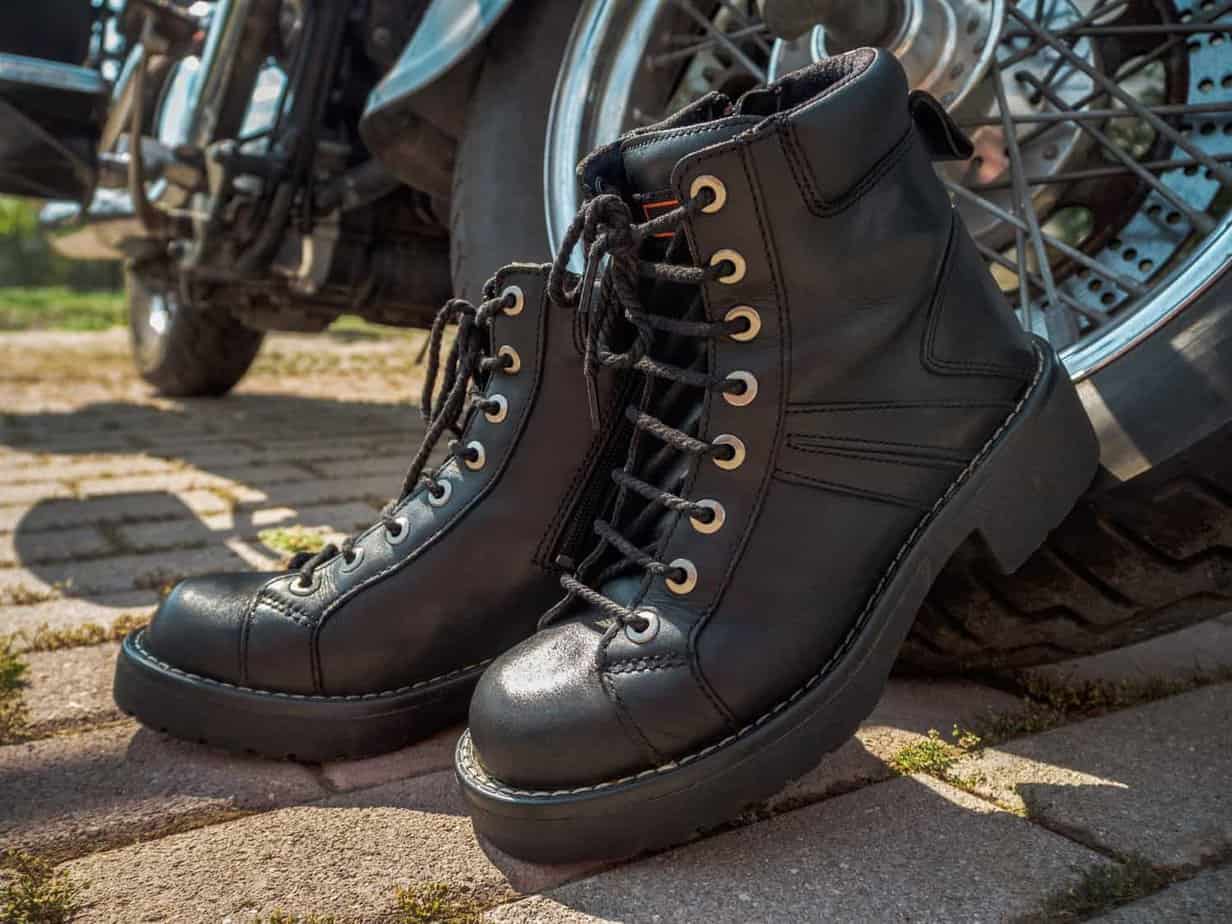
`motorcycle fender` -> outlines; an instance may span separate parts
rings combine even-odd
[[[414,34],[394,66],[370,94],[363,118],[366,122],[388,111],[404,109],[406,101],[440,78],[478,46],[511,5],[514,0],[432,0],[424,13]]]

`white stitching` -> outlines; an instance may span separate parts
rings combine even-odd
[[[572,795],[603,790],[671,771],[703,758],[745,736],[776,716],[806,693],[822,679],[845,653],[862,629],[899,563],[923,531],[988,455],[996,441],[1015,419],[1037,388],[1044,371],[1046,356],[1036,344],[1037,366],[1033,379],[1011,412],[967,466],[910,533],[877,584],[859,617],[840,645],[818,672],[787,698],[759,717],[732,734],[710,746],[664,765],[613,780],[576,788],[553,790],[529,790],[505,787],[483,770],[474,752],[469,729],[464,732],[457,745],[456,759],[461,768],[472,778],[467,781],[493,794],[543,798]]]
[[[394,689],[371,693],[335,696],[310,694],[299,694],[258,689],[222,681],[188,672],[160,660],[146,649],[142,643],[143,632],[134,637],[133,643],[145,659],[166,671],[197,681],[242,692],[272,697],[308,701],[362,701],[400,694],[448,680],[474,670],[484,668],[496,659],[492,658],[463,667],[442,675]]]

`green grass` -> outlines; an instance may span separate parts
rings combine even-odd
[[[0,331],[43,330],[96,331],[124,324],[126,320],[125,296],[122,292],[99,291],[93,292],[77,291],[62,287],[0,287]]]
[[[81,908],[80,886],[62,873],[58,873],[50,863],[30,854],[18,851],[6,851],[0,854],[0,920],[6,924],[68,924]]]

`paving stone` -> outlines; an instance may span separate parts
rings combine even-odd
[[[129,475],[172,471],[182,465],[140,453],[121,454],[92,454],[86,457],[55,455],[41,458],[34,454],[26,456],[22,465],[0,463],[0,490],[5,490],[12,485],[36,481],[67,480],[102,476],[108,474]]]
[[[1232,670],[1232,626],[1216,619],[1133,645],[1096,655],[1033,669],[1025,673],[1060,683],[1095,681],[1135,683],[1163,678],[1181,680],[1199,675]]]
[[[95,528],[90,525],[36,533],[24,534],[0,533],[0,565],[21,565],[97,556],[118,551],[114,544]]]
[[[80,855],[242,811],[262,811],[319,797],[325,792],[312,770],[297,764],[250,759],[179,741],[149,731],[130,721],[78,735],[54,737],[0,748],[0,842],[59,857]]]
[[[146,476],[82,479],[73,483],[77,493],[83,496],[111,495],[155,491],[175,492],[196,489],[229,489],[242,486],[251,487],[288,484],[313,478],[312,474],[298,466],[276,463],[271,465],[233,466],[226,471],[210,472],[188,469]],[[18,491],[30,485],[13,487]]]
[[[1108,862],[1099,855],[955,789],[927,778],[900,778],[836,798],[554,889],[542,898],[502,906],[488,913],[487,920],[505,924],[597,921],[646,922],[692,921],[721,922],[849,921],[1002,922],[1035,909],[1044,897],[1076,881],[1084,870]]]
[[[595,865],[549,868],[539,867],[527,874],[525,865],[510,861],[506,872],[494,865],[478,844],[451,772],[439,773],[216,825],[77,859],[63,867],[73,878],[89,882],[83,895],[87,904],[78,922],[137,920],[189,922],[220,921],[230,914],[237,923],[276,910],[299,915],[336,915],[342,921],[376,921],[393,910],[395,888],[440,882],[487,903],[511,899],[528,884],[546,888],[595,869]]]
[[[250,566],[243,558],[224,546],[216,545],[195,549],[172,550],[158,553],[119,556],[75,562],[54,563],[39,567],[36,572],[22,568],[0,568],[0,599],[18,592],[53,593],[59,590],[65,595],[80,596],[138,590],[158,590],[165,584],[180,577],[211,572],[245,570]]]
[[[196,490],[173,494],[155,491],[86,499],[66,499],[41,501],[31,504],[0,507],[0,532],[54,530],[88,524],[110,524],[188,516],[197,513],[218,513],[229,509],[232,504],[213,491]],[[258,500],[264,498],[264,493],[252,492]]]
[[[129,549],[143,551],[219,542],[228,537],[255,538],[260,531],[268,528],[300,525],[310,528],[327,528],[333,531],[347,533],[373,522],[376,513],[372,505],[361,502],[351,502],[343,504],[293,507],[286,506],[253,510],[241,508],[199,518],[183,519],[116,526],[115,531],[120,541]]]
[[[138,616],[151,613],[159,598],[155,591],[127,591],[116,594],[99,595],[91,599],[72,598],[58,599],[32,605],[18,606],[0,606],[0,636],[17,632],[32,633],[45,626],[52,630],[90,624],[108,627],[120,616]]]
[[[851,741],[825,758],[817,768],[790,784],[766,803],[766,808],[775,812],[886,779],[895,773],[888,761],[903,747],[918,741],[932,729],[949,736],[955,724],[967,724],[976,715],[991,710],[1007,712],[1021,708],[1018,700],[998,690],[968,682],[895,677],[891,680],[877,706]]]
[[[951,771],[957,776],[974,778],[976,792],[1022,811],[1036,821],[1116,853],[1140,855],[1157,864],[1176,865],[1196,864],[1232,846],[1232,793],[1226,784],[1232,770],[1228,731],[1232,726],[1232,685],[1213,686],[1019,740],[961,761]]]
[[[454,749],[464,727],[459,725],[440,732],[426,740],[391,753],[358,760],[328,762],[321,766],[322,775],[329,785],[342,792],[365,788],[435,772],[452,769]]]
[[[1225,924],[1232,919],[1232,867],[1225,867],[1202,873],[1190,880],[1176,884],[1152,896],[1094,919],[1099,924],[1156,924],[1160,922],[1201,922],[1205,924]]]
[[[26,654],[28,686],[23,695],[28,707],[32,735],[42,736],[68,728],[120,720],[124,716],[115,705],[112,696],[112,685],[116,655],[120,645],[111,643],[49,652],[39,652]]]

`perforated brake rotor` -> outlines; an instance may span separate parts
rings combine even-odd
[[[942,176],[996,277],[1016,306],[1025,325],[1051,339],[1075,377],[1083,377],[1120,354],[1179,309],[1225,264],[1232,243],[1232,0],[902,0],[903,22],[890,41],[914,84],[941,98],[978,147],[975,159],[942,167]],[[547,140],[548,222],[553,245],[578,204],[571,173],[578,157],[629,127],[649,123],[713,88],[735,93],[829,54],[823,26],[791,43],[776,41],[758,24],[755,4],[747,0],[588,0],[582,4],[554,99]]]

